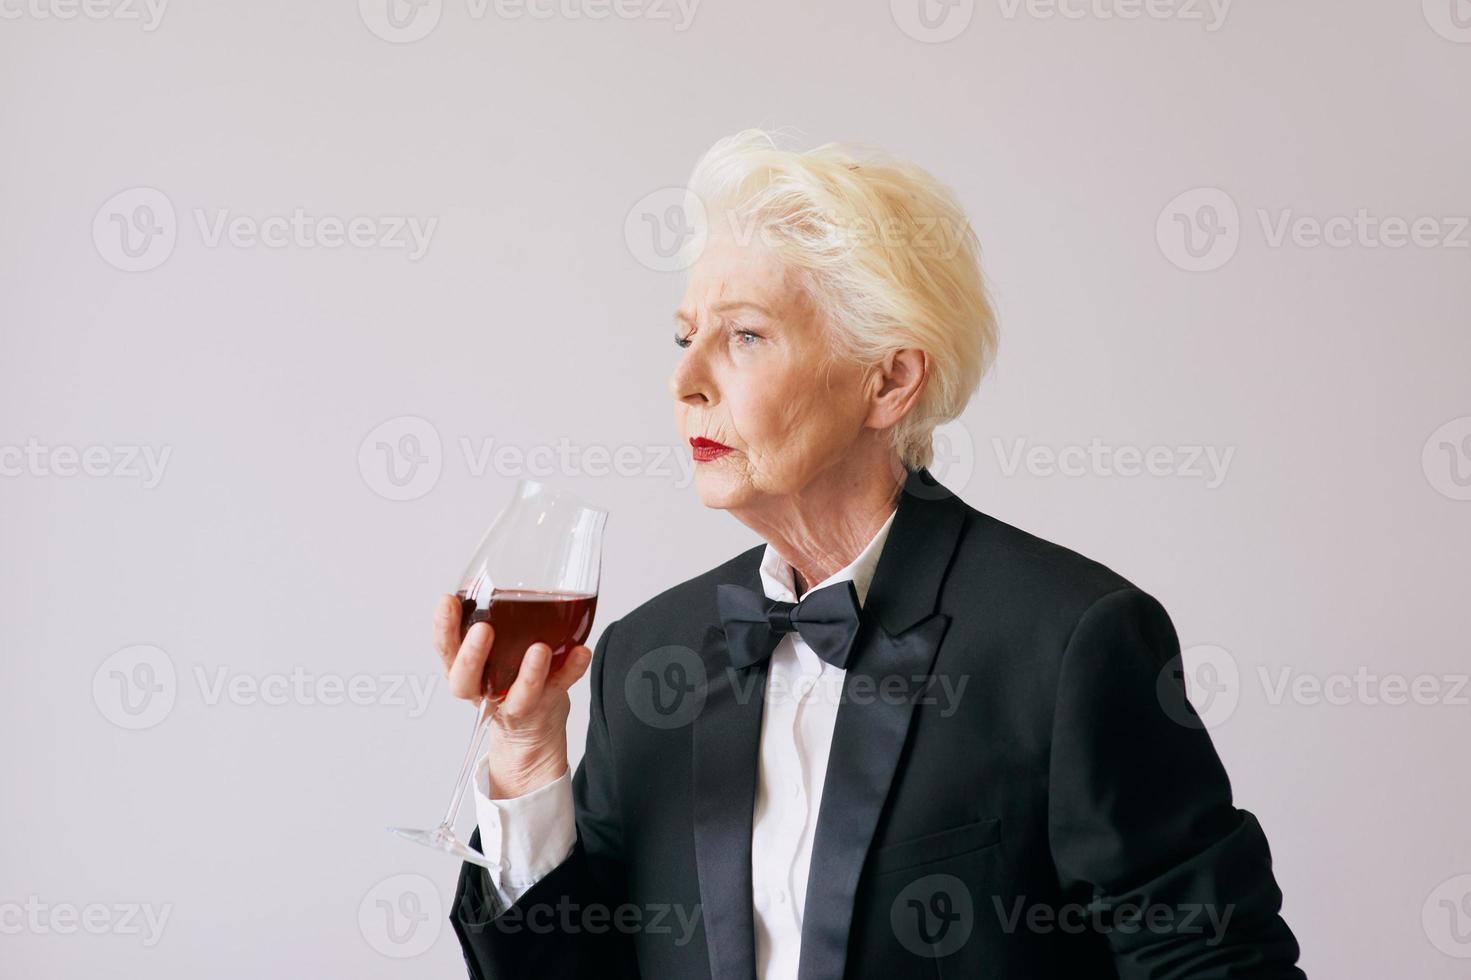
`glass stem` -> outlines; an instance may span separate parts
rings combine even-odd
[[[441,829],[452,830],[464,798],[470,785],[474,766],[479,749],[499,702],[485,697],[477,708],[475,725],[449,805],[441,824]]]

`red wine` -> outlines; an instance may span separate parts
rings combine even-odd
[[[464,589],[457,593],[461,606],[461,641],[473,623],[489,621],[494,630],[492,647],[482,683],[486,693],[493,698],[502,697],[513,683],[527,649],[535,642],[546,643],[552,650],[551,672],[559,669],[572,648],[583,643],[589,635],[597,600],[597,595],[496,589],[472,598]]]

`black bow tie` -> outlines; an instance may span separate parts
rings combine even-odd
[[[722,583],[717,586],[717,606],[726,636],[730,659],[735,667],[744,668],[768,658],[785,633],[795,630],[822,660],[842,669],[846,669],[860,621],[860,609],[855,586],[850,579],[817,589],[796,603],[774,600],[740,585]]]

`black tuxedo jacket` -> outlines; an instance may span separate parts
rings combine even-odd
[[[1300,978],[1297,943],[1282,917],[1267,842],[1255,817],[1234,807],[1227,775],[1182,690],[1177,636],[1160,603],[1107,568],[970,508],[921,469],[910,473],[872,579],[835,726],[815,835],[802,930],[800,980],[931,978]],[[755,971],[750,844],[767,664],[731,669],[715,604],[716,584],[732,581],[761,592],[759,546],[648,601],[604,629],[590,667],[591,711],[585,754],[573,777],[578,838],[573,854],[507,909],[499,907],[482,868],[463,865],[450,917],[474,978],[639,977],[649,980],[753,980]]]

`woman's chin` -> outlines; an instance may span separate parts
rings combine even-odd
[[[695,485],[703,506],[714,509],[728,509],[739,506],[749,494],[749,488],[745,481],[723,460],[695,462]]]

